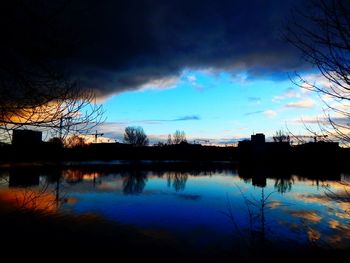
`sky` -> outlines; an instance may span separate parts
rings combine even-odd
[[[66,42],[73,42],[72,49],[66,49],[65,55],[56,54],[55,67],[61,67],[73,80],[77,80],[81,88],[94,91],[105,112],[105,121],[95,128],[111,141],[122,141],[125,126],[142,126],[152,143],[166,140],[168,135],[180,130],[185,132],[189,141],[204,139],[216,144],[232,144],[253,134],[263,132],[269,137],[279,130],[289,130],[296,134],[303,134],[307,132],[305,125],[315,125],[315,120],[321,116],[324,105],[318,95],[301,88],[291,82],[299,74],[307,80],[325,83],[314,68],[303,59],[299,50],[286,41],[286,28],[296,10],[311,12],[309,1],[295,0],[245,0],[154,0],[142,1],[138,0],[116,1],[78,0],[70,1],[60,0],[49,2],[38,0],[33,5],[30,1],[21,9],[11,3],[2,10],[5,23],[7,13],[14,12],[16,21],[7,33],[18,43],[21,53],[30,43],[39,48],[44,43],[36,43],[34,37],[42,40],[41,23],[32,28],[25,19],[27,13],[37,12],[50,18],[53,14],[58,22],[54,28],[64,46]],[[303,24],[303,19],[297,21]]]
[[[80,33],[82,45],[77,55],[70,60],[71,69],[80,79],[83,86],[95,90],[98,95],[98,101],[104,106],[106,121],[97,127],[98,132],[102,132],[111,141],[122,141],[125,126],[142,126],[152,143],[165,140],[177,130],[183,130],[190,142],[196,139],[210,140],[213,144],[231,144],[246,138],[255,133],[262,132],[268,137],[273,135],[277,130],[289,130],[295,134],[307,134],[306,126],[315,126],[315,120],[322,115],[323,104],[319,96],[293,84],[291,79],[295,78],[297,73],[315,82],[320,78],[315,70],[301,58],[299,51],[283,39],[284,30],[293,9],[306,8],[305,1],[175,1],[135,1],[107,1],[102,4],[95,1],[86,1],[74,7],[81,11],[74,21]]]
[[[322,103],[317,94],[296,86],[288,79],[272,80],[261,78],[249,80],[241,75],[235,75],[222,71],[216,72],[193,70],[186,70],[180,76],[178,80],[170,81],[161,87],[151,85],[141,90],[125,92],[105,99],[103,103],[107,116],[107,121],[99,126],[99,131],[104,132],[106,137],[114,138],[121,142],[124,128],[128,126],[141,126],[154,142],[167,140],[167,136],[177,130],[184,130],[190,142],[200,139],[207,140],[214,144],[233,144],[242,139],[249,138],[251,134],[263,132],[267,136],[273,136],[277,130],[292,131],[295,135],[306,134],[306,126],[311,126],[310,122],[314,121],[316,116],[322,114]]]

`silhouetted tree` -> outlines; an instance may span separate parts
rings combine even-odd
[[[49,143],[53,145],[60,146],[58,147],[63,147],[64,143],[62,139],[58,137],[53,137],[49,139],[48,142]]]
[[[184,131],[176,130],[174,134],[173,135],[173,143],[175,144],[179,144],[183,142],[187,142],[185,133]]]
[[[70,148],[79,147],[83,146],[87,144],[85,138],[78,135],[72,135],[72,136],[67,137],[64,143],[65,145],[65,147]]]
[[[289,142],[290,140],[290,136],[286,134],[283,130],[278,130],[273,137],[274,142]]]
[[[158,141],[158,142],[154,144],[154,146],[163,147],[164,145],[164,143],[160,141]]]
[[[319,120],[321,131],[326,132],[346,142],[350,142],[350,126],[348,121],[350,117],[349,100],[350,102],[350,6],[348,1],[334,0],[309,0],[307,6],[294,12],[292,18],[288,23],[287,29],[285,35],[286,39],[293,45],[302,52],[303,58],[314,66],[320,74],[317,80],[310,80],[303,76],[297,75],[293,82],[299,86],[319,93],[325,100],[325,112],[327,121]]]
[[[65,62],[78,46],[71,32],[72,27],[65,22],[65,13],[69,1],[49,1],[39,0],[34,2],[28,0],[18,1],[2,1],[0,12],[0,26],[2,30],[2,38],[0,44],[0,131],[4,139],[8,140],[12,130],[22,127],[63,134],[73,130],[83,131],[99,122],[102,113],[101,107],[96,104],[93,92],[81,88],[76,79],[71,78],[66,70]]]
[[[168,135],[167,144],[169,145],[173,144],[172,138],[171,134]]]
[[[124,142],[131,144],[135,146],[145,146],[149,144],[149,141],[142,127],[138,126],[130,126],[125,128],[124,137]]]

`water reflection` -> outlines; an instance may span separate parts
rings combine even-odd
[[[39,185],[39,176],[41,175],[34,170],[28,169],[25,170],[16,168],[18,169],[11,169],[8,183],[9,187],[26,187]],[[25,176],[22,175],[25,174]]]
[[[11,169],[1,171],[0,183],[0,202],[16,209],[25,209],[48,213],[80,214],[91,213],[97,214],[109,220],[131,225],[144,229],[153,229],[166,230],[199,244],[234,238],[244,239],[247,247],[263,247],[268,243],[281,241],[332,246],[350,248],[350,187],[348,183],[348,177],[340,174],[332,174],[328,177],[323,173],[301,173],[241,168],[237,171],[229,168],[221,169],[212,168],[202,170],[186,169],[162,170],[124,169],[113,167],[70,167],[61,169],[37,167],[30,169]]]
[[[275,178],[275,182],[274,186],[275,188],[278,192],[283,194],[284,193],[291,191],[292,187],[292,186],[294,183],[294,179],[292,178]]]
[[[147,172],[143,171],[133,171],[131,172],[123,173],[123,190],[124,194],[141,194],[143,191],[146,185],[147,179]]]
[[[34,169],[17,169],[17,168],[10,171],[1,177],[1,182],[0,201],[5,202],[12,212],[25,210],[50,212],[57,211],[58,207],[57,202],[57,197],[55,189],[50,187],[49,186],[51,182],[47,176],[43,181],[43,174]]]
[[[240,242],[234,246],[241,246],[241,241],[244,241],[244,247],[247,247],[249,251],[254,251],[258,253],[262,252],[265,248],[266,244],[266,240],[269,240],[269,236],[271,233],[271,226],[267,216],[268,210],[276,208],[281,203],[274,201],[269,201],[274,192],[266,194],[264,188],[259,189],[261,193],[260,198],[254,197],[249,197],[243,193],[239,187],[238,189],[242,196],[244,201],[245,208],[241,210],[245,211],[246,217],[247,222],[249,222],[248,226],[244,228],[238,223],[236,218],[232,209],[232,205],[228,199],[227,213],[226,214],[233,224],[235,231],[240,238]]]
[[[175,189],[176,192],[183,191],[185,190],[186,183],[188,178],[188,174],[187,173],[175,172],[166,172],[165,175],[167,179],[168,187],[172,187],[171,186]]]

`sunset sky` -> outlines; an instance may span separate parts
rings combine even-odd
[[[94,89],[98,95],[98,101],[104,105],[106,122],[96,128],[107,137],[121,141],[125,126],[142,126],[150,138],[152,143],[165,139],[177,130],[183,130],[190,141],[194,139],[208,139],[215,143],[232,143],[258,132],[271,136],[278,130],[289,130],[296,134],[307,134],[305,125],[315,125],[315,121],[322,113],[324,105],[318,96],[293,84],[291,80],[298,73],[311,82],[321,82],[318,72],[303,60],[298,50],[284,40],[283,35],[293,10],[308,10],[304,1],[206,1],[106,1],[103,5],[95,1],[80,1],[70,9],[76,14],[65,21],[72,21],[79,33],[80,50],[70,61],[70,69],[84,87]]]
[[[150,85],[140,90],[126,92],[106,98],[103,102],[107,117],[107,121],[101,125],[99,130],[105,133],[106,137],[121,139],[125,126],[142,126],[147,134],[155,141],[167,139],[167,134],[172,133],[177,129],[185,131],[189,139],[208,139],[215,143],[229,144],[248,137],[253,133],[262,132],[271,137],[278,130],[289,130],[296,134],[306,134],[306,129],[304,125],[311,125],[318,115],[322,115],[322,105],[318,95],[293,85],[288,78],[276,80],[263,78],[249,79],[241,72],[234,75],[226,71],[212,72],[208,70],[186,70],[176,79],[170,79],[159,86]]]

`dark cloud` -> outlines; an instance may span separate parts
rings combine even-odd
[[[245,70],[249,78],[266,76],[281,77],[287,72],[297,69],[302,66],[296,51],[286,43],[281,40],[281,26],[290,12],[290,8],[298,3],[292,0],[282,1],[273,0],[267,1],[200,0],[190,1],[181,0],[173,1],[138,1],[134,0],[118,1],[77,0],[72,2],[67,19],[76,30],[80,48],[79,52],[69,61],[73,76],[79,76],[83,85],[97,90],[103,95],[142,88],[146,84],[156,80],[165,80],[179,76],[183,69],[215,69],[232,71]]]

